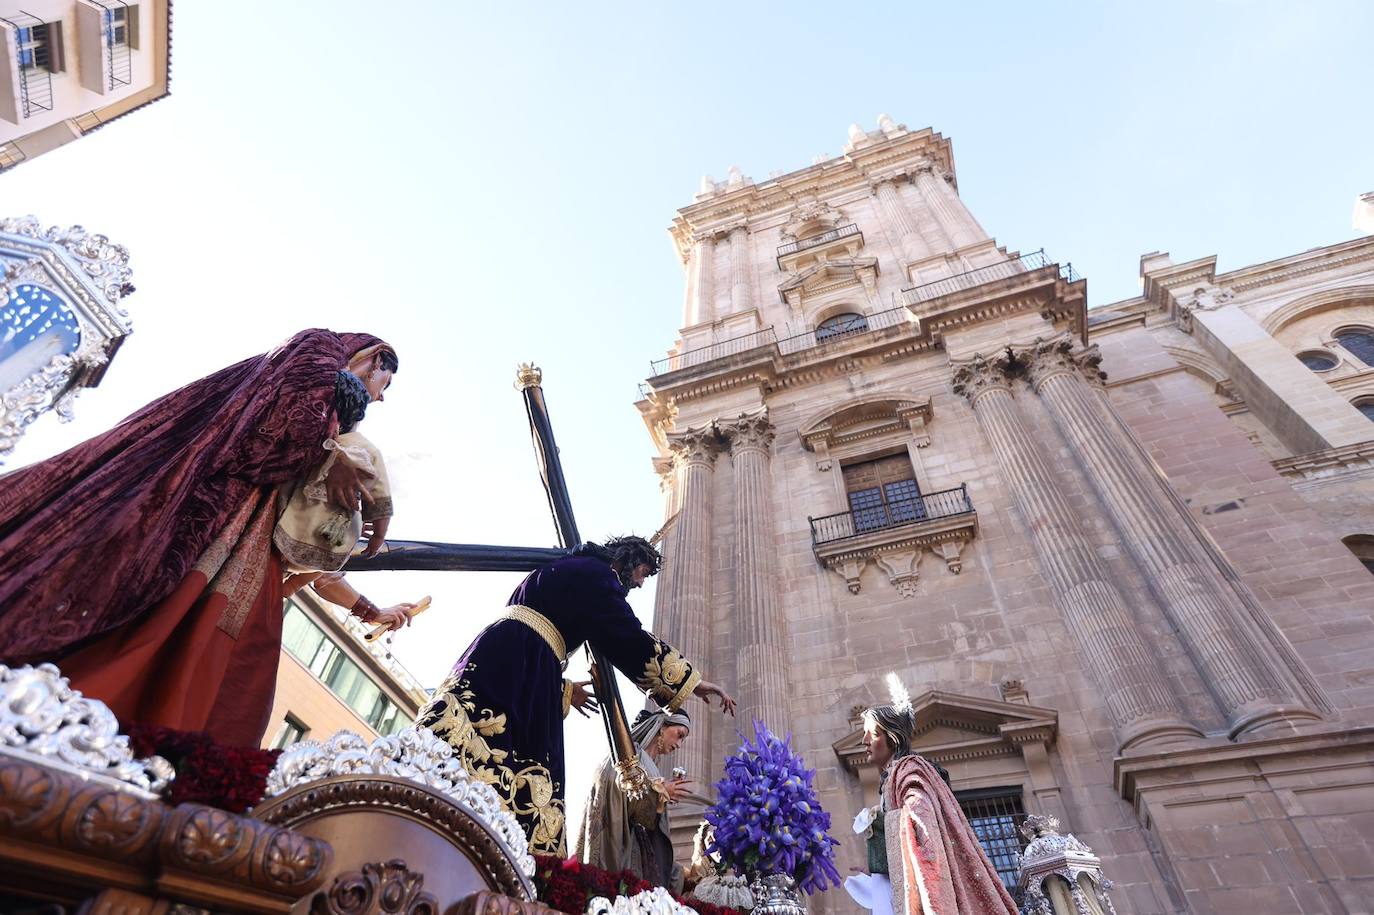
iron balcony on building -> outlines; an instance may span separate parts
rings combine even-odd
[[[876,531],[884,531],[974,512],[967,490],[967,485],[963,484],[958,488],[925,494],[915,498],[809,519],[813,545],[818,546]]]
[[[1070,283],[1081,279],[1070,264],[1057,265],[1041,250],[901,290],[902,303],[890,308],[861,315],[841,329],[813,330],[779,338],[775,325],[754,332],[681,352],[651,362],[651,378],[724,360],[759,357],[769,353],[781,357],[801,357],[862,338],[868,339],[892,328],[917,326],[917,307],[923,315],[933,310],[931,304],[950,296],[990,284],[1043,271]],[[1058,268],[1054,275],[1044,268]]]
[[[21,119],[35,116],[38,111],[52,111],[54,107],[52,84],[52,68],[60,65],[60,33],[43,20],[22,11],[0,18],[12,27],[13,47],[13,74],[17,74],[19,107],[18,112]]]
[[[978,518],[967,492],[967,483],[958,488],[925,494],[916,498],[809,519],[814,553],[821,564],[844,579],[851,593],[860,593],[862,571],[873,560],[903,597],[915,595],[923,554],[933,552],[953,575],[962,570],[961,556],[964,548],[978,533]]]

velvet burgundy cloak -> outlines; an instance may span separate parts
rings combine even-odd
[[[314,329],[301,332],[271,352],[239,362],[154,401],[112,429],[57,456],[0,478],[0,661],[11,664],[55,660],[84,643],[136,619],[173,592],[237,510],[269,488],[298,478],[324,460],[323,441],[336,431],[334,399],[336,375],[359,351],[382,344],[376,337]]]
[[[894,838],[894,824],[888,823],[889,850],[895,844],[900,853],[901,863],[890,859],[897,915],[1019,915],[1018,909],[964,815],[952,791],[929,761],[914,753],[896,760],[884,786],[886,805],[901,820]]]

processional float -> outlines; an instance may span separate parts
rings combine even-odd
[[[0,910],[32,902],[34,911],[99,915],[167,915],[174,913],[308,913],[322,915],[553,915],[533,894],[534,862],[520,826],[492,787],[471,776],[445,742],[421,727],[371,741],[343,731],[325,743],[305,741],[284,751],[268,779],[266,798],[245,815],[190,802],[173,806],[164,800],[173,771],[165,759],[135,759],[110,709],[71,690],[55,666],[0,667]],[[352,560],[347,570],[529,571],[567,554],[580,540],[537,368],[524,364],[517,376],[560,546],[536,547],[398,541],[377,558]],[[589,644],[601,712],[620,780],[630,794],[647,790],[610,664]],[[687,912],[669,898],[648,894],[617,902],[615,912]],[[595,900],[592,907],[609,915],[610,902]]]

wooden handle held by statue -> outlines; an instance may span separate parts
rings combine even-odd
[[[417,616],[429,607],[432,601],[431,597],[427,595],[415,604],[414,609],[409,612],[408,616],[412,619]],[[387,625],[383,624],[375,627],[363,637],[369,642],[373,641],[390,630]]]

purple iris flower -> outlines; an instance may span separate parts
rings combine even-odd
[[[747,875],[777,873],[789,874],[806,893],[816,893],[842,881],[835,867],[833,849],[839,843],[829,837],[830,817],[820,806],[814,787],[814,773],[791,748],[791,734],[781,740],[761,722],[755,720],[753,740],[743,739],[739,751],[725,761],[725,776],[717,785],[718,801],[704,813],[714,832],[714,840],[708,851],[720,855],[723,861]]]

